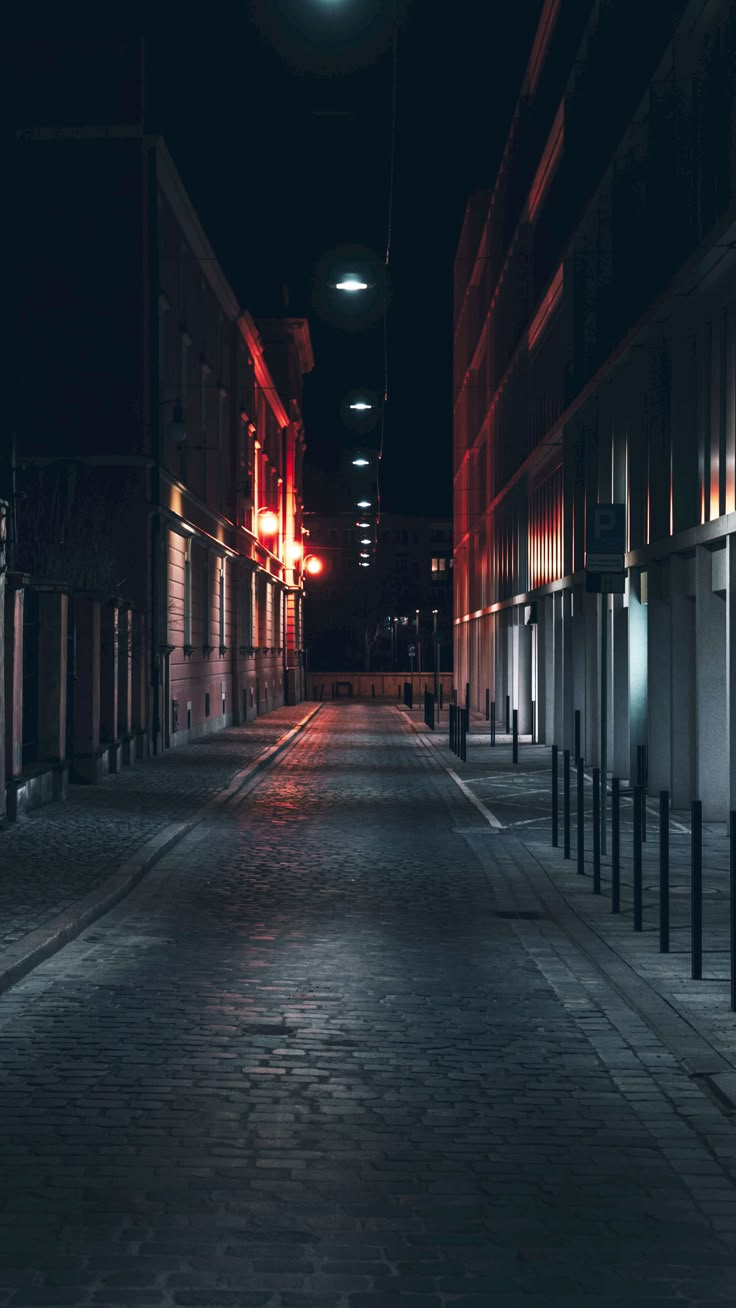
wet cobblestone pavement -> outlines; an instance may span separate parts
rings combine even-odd
[[[328,704],[254,790],[204,821],[162,860],[126,900],[0,999],[0,1305],[261,1306],[265,1308],[546,1308],[733,1304],[736,1299],[736,1193],[732,1172],[734,1127],[556,922],[537,912],[515,836],[485,836],[486,825],[394,707]]]
[[[70,786],[68,800],[35,810],[27,818],[0,832],[0,952],[66,910],[100,884],[107,872],[168,823],[191,818],[196,810],[229,783],[237,771],[291,728],[311,706],[302,704],[278,709],[250,723],[212,735],[160,756],[139,760],[136,766],[106,778],[97,786]]]

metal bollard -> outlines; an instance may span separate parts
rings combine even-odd
[[[467,757],[467,736],[469,724],[469,709],[466,709],[463,718],[462,756],[463,761],[466,761]]]
[[[694,800],[691,806],[691,979],[702,979],[702,801]]]
[[[736,1012],[736,811],[731,810],[729,817],[730,851],[729,866],[730,893],[730,992],[731,1010]]]
[[[506,734],[509,734],[511,729],[511,720],[510,697],[509,695],[506,695]]]
[[[574,759],[576,766],[580,757],[581,743],[581,711],[577,708],[574,712]]]
[[[443,686],[440,681],[439,692],[439,705],[440,711],[444,707],[443,699]]]
[[[454,709],[452,703],[449,707],[448,724],[448,747],[451,752],[453,752],[453,733],[454,723],[453,719],[454,715]]]
[[[485,692],[485,716],[486,720],[489,720],[490,714],[490,690],[487,688]]]
[[[618,777],[612,777],[611,839],[611,912],[617,915],[620,911],[620,782]]]
[[[496,744],[496,701],[491,701],[490,718],[490,743],[493,748]]]
[[[558,811],[559,802],[558,787],[558,747],[555,745],[552,746],[552,846],[557,848],[559,843],[558,820],[559,816]]]
[[[600,839],[600,770],[597,766],[592,772],[593,788],[593,893],[601,894],[601,862]]]
[[[569,749],[565,749],[563,756],[563,809],[564,831],[564,858],[569,860],[571,855],[570,850],[570,768],[571,758]]]
[[[633,791],[633,927],[636,932],[642,932],[642,842],[641,819],[642,791],[641,787],[637,785]]]
[[[668,790],[661,790],[659,796],[659,953],[669,953],[670,888],[669,879],[670,874],[669,855],[669,794]]]
[[[577,763],[577,841],[576,845],[577,863],[577,875],[584,875],[584,761],[581,757]]]
[[[465,691],[465,709],[469,714],[470,706],[470,683],[466,682]]]
[[[518,747],[518,709],[514,709],[512,715],[512,763],[517,764],[519,760]]]

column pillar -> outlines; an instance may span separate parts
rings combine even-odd
[[[613,739],[609,743],[609,755],[611,774],[623,780],[629,780],[630,757],[629,706],[629,610],[622,595],[614,594],[612,620],[613,629],[612,638],[613,667],[612,672],[613,697],[611,721],[613,726]]]
[[[7,782],[20,775],[22,771],[23,707],[23,623],[25,588],[30,578],[25,574],[11,572],[6,575],[4,606],[4,689],[5,711],[4,738],[4,778],[3,793]]]
[[[694,560],[673,556],[670,562],[670,593],[671,707],[670,712],[671,734],[671,802],[674,809],[688,809],[695,794],[695,763],[696,747],[695,714],[696,693],[695,686],[695,639]]]
[[[728,733],[724,715],[727,705],[726,644],[726,613],[725,592],[713,590],[713,571],[714,555],[706,546],[697,546],[696,551],[696,604],[695,627],[696,677],[696,793],[693,797],[702,799],[704,820],[726,821],[728,807],[730,766],[728,758]]]
[[[572,616],[570,629],[572,642],[571,659],[572,663],[573,689],[570,717],[571,748],[574,748],[574,711],[579,710],[581,715],[580,750],[585,759],[587,744],[586,736],[588,715],[586,711],[586,612],[584,591],[582,585],[574,585],[572,596]]]
[[[57,587],[33,586],[38,592],[38,644],[39,666],[38,701],[38,761],[64,762],[66,755],[67,697],[68,594]]]
[[[517,676],[517,692],[518,724],[519,734],[530,734],[532,730],[532,628],[525,623],[525,606],[521,605],[516,608]]]
[[[647,647],[647,590],[648,580],[645,570],[632,568],[629,574],[629,640],[628,657],[629,675],[628,679],[629,723],[629,752],[628,775],[631,780],[636,779],[637,746],[647,744],[647,678],[648,670]]]
[[[76,632],[76,675],[74,683],[72,731],[73,771],[75,779],[84,782],[96,782],[102,774],[100,762],[100,599],[96,596],[82,593],[74,596],[74,613]]]
[[[569,587],[562,594],[563,693],[562,702],[562,744],[565,749],[574,750],[574,686],[573,629],[574,587]]]
[[[726,638],[727,712],[728,738],[728,803],[729,811],[736,810],[736,536],[732,534],[727,537],[726,549],[727,553]]]
[[[100,728],[101,738],[105,743],[116,741],[118,733],[118,703],[119,627],[118,623],[119,609],[117,600],[107,600],[100,605],[100,657],[101,661],[100,684]]]
[[[584,665],[585,673],[583,715],[581,738],[581,747],[584,759],[592,765],[600,765],[600,700],[599,695],[600,673],[600,638],[599,599],[596,594],[589,594],[581,587],[581,600],[583,607],[584,649]]]
[[[135,759],[135,747],[131,740],[132,732],[132,687],[133,677],[132,673],[133,651],[133,613],[130,604],[124,604],[119,607],[118,622],[118,736],[123,741],[123,762],[130,765]]]
[[[662,789],[671,790],[672,766],[672,686],[672,629],[670,611],[670,596],[671,582],[669,562],[651,565],[648,570],[647,678],[648,682],[648,766],[649,788],[652,795]]]

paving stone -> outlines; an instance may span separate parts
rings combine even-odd
[[[475,819],[441,763],[392,707],[328,704],[277,766],[248,796],[211,815],[163,858],[126,900],[0,999],[0,1216],[0,1295],[8,1291],[11,1308],[58,1289],[58,1303],[263,1308],[474,1308],[626,1307],[685,1302],[733,1303],[736,1263],[733,1125],[581,946],[573,917],[509,918],[498,912],[536,903],[533,859],[517,835],[474,836]]]

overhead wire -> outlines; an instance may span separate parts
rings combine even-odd
[[[385,410],[388,399],[388,343],[387,320],[388,296],[388,271],[391,254],[397,127],[397,82],[398,60],[398,19],[397,0],[393,0],[392,66],[391,75],[391,112],[388,199],[385,257],[383,321],[383,344],[384,390],[381,412],[380,439],[376,475],[377,510],[376,521],[377,539],[380,520],[381,508],[380,467],[384,451],[385,429]]]

